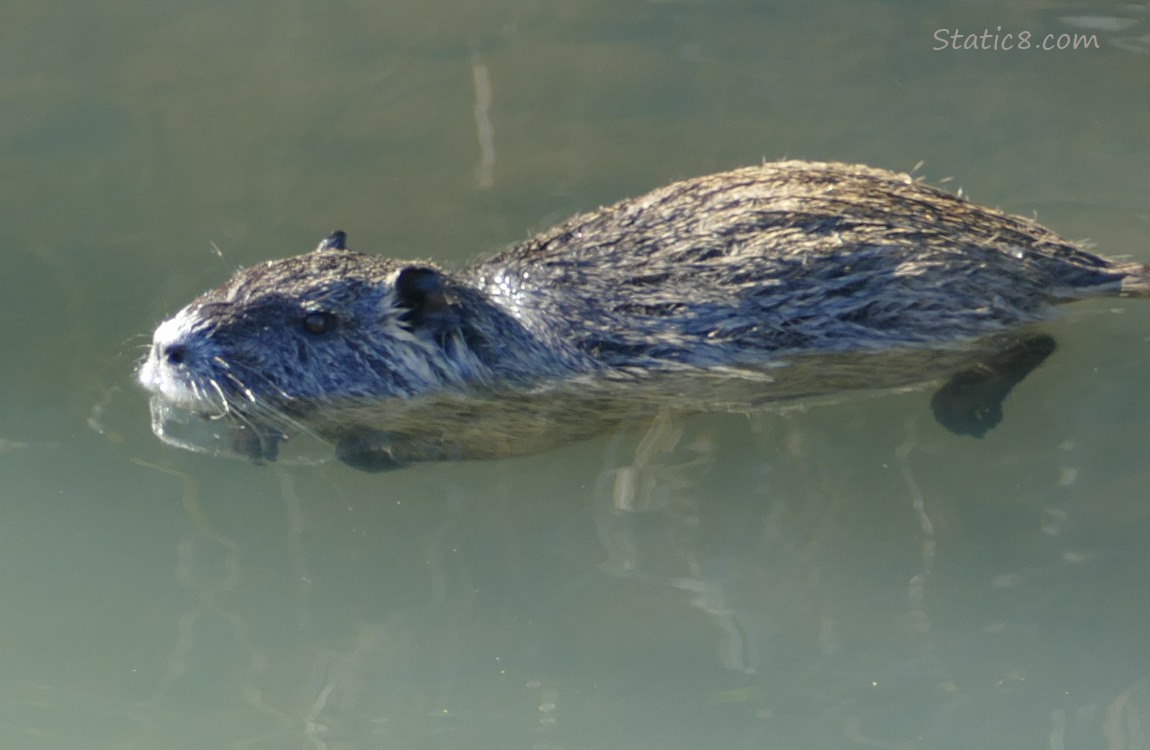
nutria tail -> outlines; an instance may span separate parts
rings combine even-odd
[[[1150,297],[1150,265],[1138,263],[1121,264],[1118,270],[1124,274],[1121,283],[1119,295],[1125,297]]]

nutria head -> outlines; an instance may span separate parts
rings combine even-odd
[[[147,357],[138,373],[140,384],[168,403],[206,414],[300,413],[317,404],[361,398],[405,397],[483,377],[483,366],[471,348],[472,331],[463,319],[458,285],[444,272],[428,264],[397,261],[347,250],[343,232],[334,232],[313,252],[242,269],[223,285],[200,296],[157,328]]]

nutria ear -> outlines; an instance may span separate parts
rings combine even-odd
[[[345,232],[341,230],[335,230],[321,241],[316,248],[316,252],[327,250],[347,250],[346,244],[347,236]]]
[[[422,324],[433,322],[443,323],[451,318],[449,314],[451,307],[444,278],[437,270],[429,268],[412,266],[402,269],[397,276],[395,282],[396,295],[399,306],[407,310],[406,319],[413,323]]]

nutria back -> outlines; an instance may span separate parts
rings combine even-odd
[[[1081,250],[1033,222],[980,207],[902,175],[861,166],[781,162],[681,182],[570,221],[478,265],[468,276],[496,302],[517,309],[523,322],[540,336],[555,335],[604,362],[624,365],[650,358],[698,363],[759,362],[780,352],[839,352],[964,341],[1040,320],[1052,303],[1118,291],[1130,269]]]
[[[950,377],[932,405],[941,422],[957,432],[980,435],[996,423],[1007,391],[1053,350],[1053,341],[1028,331],[1057,303],[1098,295],[1147,295],[1145,267],[1095,256],[1028,220],[983,208],[902,175],[862,166],[791,161],[686,180],[575,218],[455,274],[424,262],[392,260],[347,250],[343,233],[332,234],[313,252],[240,270],[228,283],[201,296],[158,328],[139,380],[156,395],[153,405],[227,417],[237,431],[236,448],[255,459],[272,459],[281,440],[304,431],[336,444],[338,456],[362,468],[384,468],[413,460],[475,457],[525,452],[587,435],[661,409],[745,408],[755,404],[843,390],[886,388]]]

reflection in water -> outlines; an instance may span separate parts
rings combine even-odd
[[[494,139],[494,130],[491,119],[491,111],[492,97],[489,67],[474,55],[472,65],[472,74],[475,91],[475,103],[474,107],[476,130],[480,153],[480,162],[476,169],[476,185],[481,189],[491,189],[494,185],[495,150]]]
[[[818,736],[825,746],[1138,748],[1146,746],[1147,672],[1140,645],[1147,617],[1130,595],[1141,589],[1145,554],[1134,547],[1096,550],[1113,525],[1070,502],[1087,478],[1064,483],[1073,445],[1048,455],[1049,484],[1006,502],[938,475],[953,462],[947,437],[920,433],[925,414],[905,425],[871,418],[893,404],[883,399],[830,409],[838,424],[818,428],[819,409],[728,418],[742,427],[661,415],[640,435],[619,434],[585,449],[603,452],[585,496],[554,498],[554,487],[575,484],[545,471],[526,477],[506,461],[396,474],[387,482],[306,468],[241,468],[263,479],[272,502],[245,521],[245,500],[186,471],[136,462],[165,481],[178,480],[183,535],[169,549],[174,600],[157,619],[164,650],[136,700],[112,700],[47,686],[8,685],[8,731],[43,738],[43,747],[81,747],[79,725],[97,718],[104,728],[85,747],[282,747],[308,750],[365,747],[580,747],[601,737],[620,738],[621,747],[694,747],[720,736],[726,746],[771,746]],[[869,440],[875,461],[846,463]],[[184,732],[188,741],[156,744],[158,734]],[[1013,470],[987,460],[983,474]],[[732,475],[751,495],[730,492]],[[567,456],[553,466],[586,465]],[[356,495],[348,476],[370,489]]]
[[[739,623],[739,613],[729,605],[722,583],[707,579],[696,552],[694,536],[700,520],[691,491],[700,476],[712,467],[715,448],[713,442],[702,436],[686,447],[687,458],[679,460],[675,453],[684,432],[665,411],[657,417],[640,440],[631,463],[602,470],[597,494],[595,519],[600,541],[604,544],[608,557],[601,567],[605,572],[680,589],[690,594],[689,603],[703,612],[718,631],[720,663],[724,668],[750,673],[756,671],[755,643]],[[683,569],[680,575],[659,576],[646,572],[639,542],[634,537],[630,514],[660,512],[673,527],[666,530],[664,540],[670,546]],[[609,457],[616,453],[621,438],[615,438],[608,453]],[[603,488],[611,484],[610,503],[604,502]]]
[[[837,551],[839,543],[856,544],[868,527],[847,522],[849,515],[864,512],[831,467],[817,457],[826,447],[805,449],[800,433],[789,436],[790,451],[801,458],[805,489],[796,495],[782,491],[785,479],[765,480],[758,524],[765,547],[719,556],[706,543],[706,526],[721,520],[720,499],[701,495],[700,477],[715,466],[714,446],[704,440],[677,454],[684,436],[682,428],[660,418],[639,441],[632,460],[605,470],[598,484],[595,525],[608,557],[603,569],[621,578],[684,591],[684,602],[704,613],[718,646],[718,665],[744,674],[765,676],[758,688],[722,692],[721,702],[747,703],[773,724],[804,699],[854,743],[893,747],[916,736],[933,747],[1008,747],[1046,737],[1052,747],[1095,747],[1104,736],[1107,747],[1147,747],[1140,710],[1145,710],[1143,681],[1124,683],[1118,674],[1112,688],[1084,689],[1112,670],[1102,662],[1066,659],[1065,648],[1078,648],[1061,633],[1066,614],[1044,610],[1034,593],[1051,585],[1071,599],[1082,595],[1066,568],[1036,570],[1019,579],[1021,571],[969,581],[957,570],[972,543],[955,534],[958,520],[933,488],[925,491],[914,470],[918,445],[913,421],[907,423],[904,441],[891,451],[896,480],[891,497],[905,509],[899,533],[875,537],[902,547],[904,575],[888,579],[887,604],[861,606],[848,591],[851,577]],[[1056,537],[1067,531],[1067,512],[1059,507],[1039,507],[1031,515],[1031,538]],[[991,619],[980,624],[954,609],[956,599],[990,594],[1009,579],[1017,601],[1001,599],[997,606],[969,601],[970,612],[987,612]],[[1075,687],[1051,707],[1051,678]],[[781,674],[792,673],[786,699],[767,686]],[[874,631],[864,636],[869,626],[889,630],[894,639],[885,653]],[[1066,549],[1058,557],[1080,567],[1092,558]],[[931,513],[941,513],[945,521],[941,540]],[[872,567],[864,591],[877,595]],[[1002,650],[1005,644],[1022,637],[1025,647]],[[793,650],[806,640],[812,645],[803,657]],[[1064,466],[1055,484],[1070,486]],[[943,579],[934,577],[942,552]],[[844,621],[878,615],[872,623]],[[902,604],[896,594],[899,581],[904,581]],[[1141,658],[1130,675],[1146,668]],[[1130,695],[1143,696],[1133,709]],[[918,716],[908,722],[908,707]],[[860,637],[869,645],[859,652]]]

